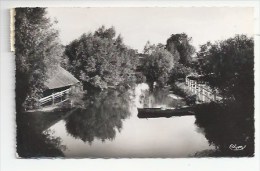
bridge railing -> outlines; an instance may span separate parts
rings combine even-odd
[[[69,94],[71,91],[71,89],[69,88],[63,91],[58,92],[53,94],[40,99],[39,100],[39,107],[40,107],[47,104],[48,103],[54,104],[57,103],[61,102],[68,99]],[[58,99],[60,100],[57,100]]]
[[[186,78],[186,84],[189,88],[189,89],[192,93],[196,94],[199,100],[205,102],[207,102],[219,100],[221,99],[221,97],[217,95],[217,92],[204,84],[199,83],[195,80],[191,80],[193,79]]]

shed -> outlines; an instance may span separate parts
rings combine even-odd
[[[67,89],[70,88],[73,90],[75,90],[79,88],[82,89],[82,87],[80,81],[74,77],[71,73],[60,66],[58,66],[55,72],[51,74],[44,84],[46,87],[46,89],[43,94],[44,94],[44,97]]]

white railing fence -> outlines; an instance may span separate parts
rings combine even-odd
[[[215,101],[221,99],[221,97],[216,94],[218,93],[214,90],[210,89],[207,85],[199,83],[195,80],[194,80],[187,78],[186,78],[185,82],[191,92],[197,95],[198,100],[203,101],[201,102],[206,102]]]
[[[40,107],[47,104],[48,103],[53,104],[61,102],[67,100],[71,91],[71,89],[69,88],[63,91],[59,92],[53,94],[40,99],[39,100],[39,107]]]

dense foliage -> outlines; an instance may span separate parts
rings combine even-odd
[[[183,33],[179,34],[172,34],[170,38],[167,39],[166,48],[175,58],[175,61],[178,61],[179,63],[184,65],[187,66],[190,64],[192,57],[195,51],[195,49],[191,44],[191,42],[192,38],[187,36],[187,34]]]
[[[166,84],[168,80],[169,76],[169,74],[174,65],[173,57],[171,53],[170,53],[159,45],[153,49],[152,49],[151,53],[147,55],[144,59],[143,68],[143,72],[146,77],[147,82],[151,88],[153,87],[153,83],[155,82],[160,86],[162,86]]]
[[[84,86],[89,86],[98,88],[102,89],[107,88],[111,86],[116,86],[121,84],[128,85],[132,84],[135,80],[135,72],[137,60],[136,55],[136,51],[128,48],[123,43],[122,39],[120,35],[115,37],[116,33],[113,27],[107,29],[103,26],[93,33],[83,34],[80,38],[73,41],[65,47],[65,54],[68,58],[68,68],[79,80],[83,82]]]
[[[231,102],[223,104],[219,104],[215,103],[205,104],[201,106],[197,106],[196,111],[195,109],[196,115],[195,114],[196,119],[195,123],[200,129],[198,130],[202,131],[210,144],[215,146],[217,149],[206,156],[240,156],[254,156],[254,117],[252,117],[254,112],[252,106],[249,110],[247,106],[240,105],[242,104]],[[230,149],[230,145],[235,144],[238,146],[246,147],[242,150],[235,151]]]
[[[151,83],[155,82],[159,83],[162,87],[167,81],[171,84],[177,80],[181,78],[183,79],[193,71],[190,66],[192,59],[192,55],[194,54],[195,50],[191,43],[191,38],[184,33],[180,34],[172,34],[170,38],[167,39],[167,44],[165,45],[159,43],[158,45],[152,44],[149,41],[145,44],[143,52],[144,60],[142,70],[150,87],[152,87]]]
[[[183,81],[187,75],[188,75],[194,71],[194,70],[189,67],[183,65],[183,64],[176,62],[173,69],[171,70],[170,75],[169,81],[170,83],[174,83],[174,82],[179,80],[180,78],[182,82]]]
[[[197,54],[198,58],[197,69],[202,73],[209,76],[209,81],[208,79],[210,85],[217,88],[221,91],[222,95],[228,98],[234,99],[241,102],[245,102],[253,104],[254,92],[254,44],[253,39],[248,37],[244,35],[238,35],[234,37],[223,41],[221,41],[214,44],[210,43],[201,46],[201,50]]]
[[[192,55],[194,54],[195,50],[191,43],[192,39],[191,37],[187,37],[189,36],[185,33],[180,33],[182,34],[172,34],[170,38],[167,39],[166,46],[165,48],[171,53],[174,57],[175,64],[173,69],[171,70],[170,77],[169,79],[170,83],[174,83],[176,81],[180,79],[183,79],[192,72],[195,72],[190,67],[193,60],[192,59]]]
[[[202,74],[206,75],[207,81],[209,85],[219,90],[224,99],[222,103],[214,104],[206,104],[198,109],[196,117],[196,124],[203,129],[206,137],[210,143],[215,145],[218,150],[211,154],[215,156],[254,156],[254,45],[253,38],[249,38],[244,35],[236,35],[235,37],[222,41],[217,42],[213,44],[209,42],[204,45],[202,45],[200,50],[197,54],[198,59],[195,68]],[[230,144],[234,144],[239,142],[241,145],[247,147],[242,151],[233,151],[229,149]],[[225,134],[221,133],[225,130]]]
[[[62,53],[62,49],[59,43],[58,35],[58,31],[53,28],[53,23],[51,23],[49,18],[46,17],[46,12],[45,8],[16,8],[15,11],[16,12],[15,19],[15,39],[16,73],[16,105],[17,111],[33,108],[37,103],[38,100],[41,96],[44,89],[44,82],[47,78],[48,73],[56,66]]]

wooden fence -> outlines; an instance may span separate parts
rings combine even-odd
[[[195,80],[191,80],[193,79],[186,78],[185,82],[188,87],[190,91],[196,95],[197,95],[198,100],[202,101],[203,102],[207,102],[219,100],[222,98],[219,96],[218,96],[216,91],[211,89],[206,85],[202,83],[199,83]]]
[[[68,99],[69,95],[71,91],[71,88],[69,88],[63,91],[59,92],[53,94],[40,99],[39,102],[39,107],[41,107],[45,105],[53,105],[53,104],[62,102]]]

